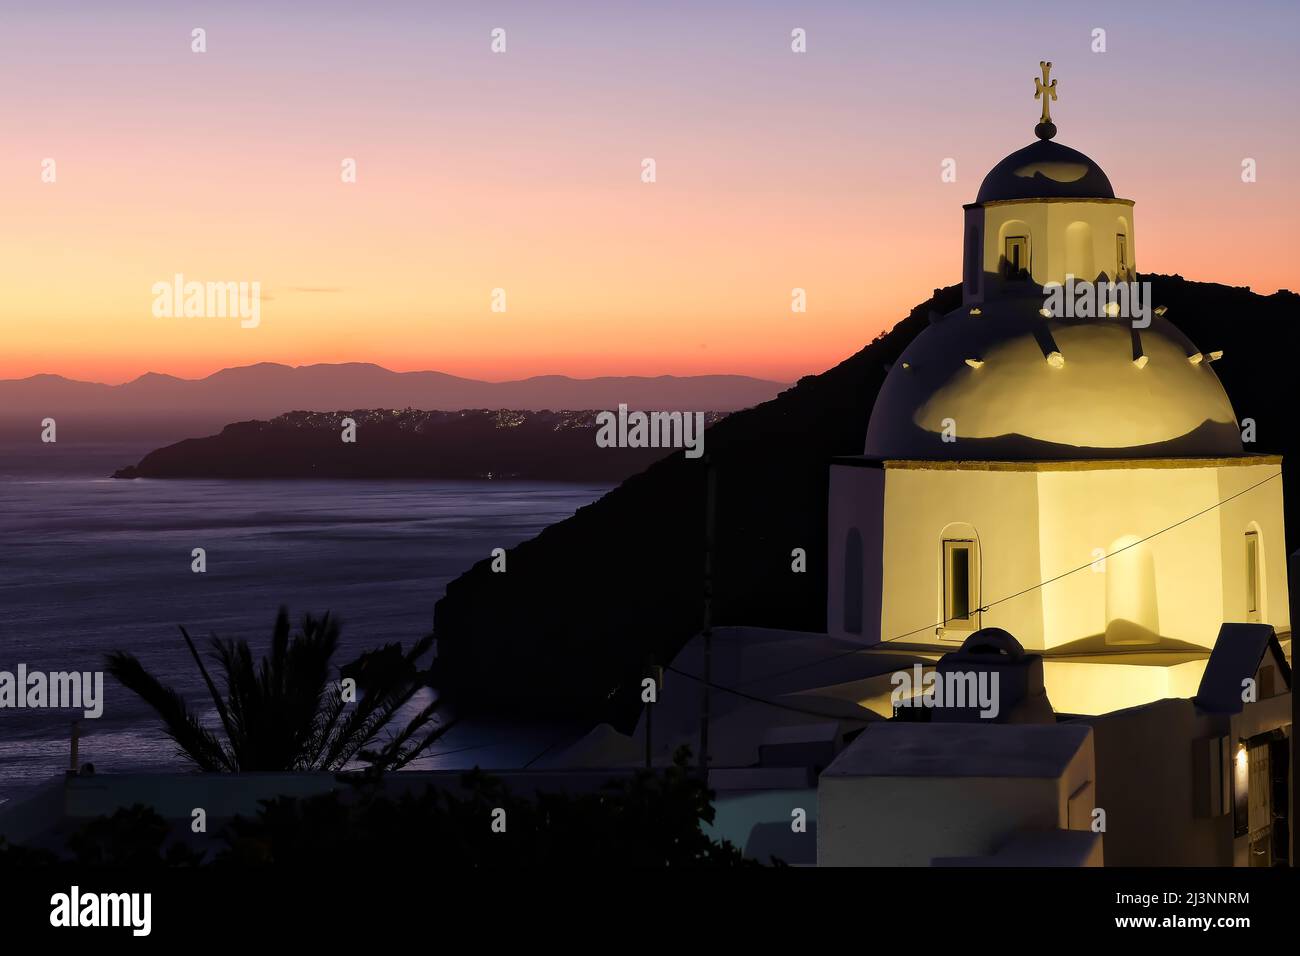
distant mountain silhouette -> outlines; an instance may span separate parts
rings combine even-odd
[[[230,422],[271,418],[294,410],[377,409],[463,410],[492,408],[521,410],[614,409],[621,403],[646,410],[731,411],[764,402],[786,386],[782,383],[737,375],[571,378],[554,374],[498,383],[463,378],[435,371],[397,372],[367,363],[321,364],[293,367],[273,362],[221,370],[197,381],[152,372],[118,386],[76,381],[49,373],[0,382],[0,436],[11,438],[38,435],[41,420],[49,416],[57,420],[59,441],[144,435],[168,441],[215,430]]]
[[[706,488],[704,461],[677,455],[657,462],[592,504],[511,550],[508,574],[493,574],[482,561],[450,583],[434,614],[444,688],[469,706],[538,716],[560,714],[613,721],[628,729],[639,709],[639,687],[648,658],[665,665],[701,626]],[[927,324],[931,309],[944,314],[961,304],[960,287],[940,289],[889,332],[834,368],[802,380],[770,402],[728,416],[706,431],[705,446],[716,470],[717,501],[713,623],[825,631],[826,523],[829,461],[835,456],[862,454],[869,416],[888,367]],[[1247,289],[1187,281],[1179,276],[1143,275],[1169,318],[1203,350],[1225,350],[1215,368],[1240,418],[1256,420],[1257,442],[1249,451],[1282,454],[1289,554],[1300,539],[1300,432],[1293,421],[1296,387],[1295,356],[1300,353],[1300,296],[1285,290],[1264,297]],[[791,573],[791,550],[806,549],[807,573]]]

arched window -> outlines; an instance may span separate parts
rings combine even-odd
[[[1262,568],[1259,531],[1256,527],[1245,532],[1245,598],[1246,622],[1251,623],[1260,623],[1263,619]]]
[[[1000,257],[998,271],[1004,282],[1021,282],[1028,281],[1032,274],[1032,265],[1031,230],[1029,224],[1023,220],[1013,219],[1002,223],[999,228],[998,241],[1000,248]]]
[[[857,528],[850,528],[846,537],[844,560],[844,619],[843,623],[845,632],[853,634],[861,634],[863,623],[863,546],[862,537]]]
[[[944,630],[972,631],[977,629],[979,608],[978,550],[974,539],[945,538],[942,543],[942,578]]]
[[[1028,279],[1030,274],[1030,248],[1028,235],[1008,235],[1004,241],[1003,261],[1004,269],[1004,278],[1009,281],[1024,281]]]
[[[1135,276],[1136,272],[1132,236],[1129,220],[1126,216],[1121,215],[1116,217],[1115,224],[1116,246],[1115,281],[1131,281]]]

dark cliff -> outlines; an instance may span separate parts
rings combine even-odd
[[[665,664],[701,625],[706,487],[704,459],[686,460],[679,454],[653,464],[577,514],[512,550],[506,574],[494,574],[483,561],[452,582],[434,614],[445,687],[469,705],[538,716],[556,714],[629,722],[639,707],[635,691],[648,657]],[[873,401],[888,367],[927,323],[930,310],[946,312],[961,303],[958,287],[943,289],[863,350],[822,374],[806,377],[771,401],[731,415],[708,430],[704,446],[717,472],[714,624],[744,624],[823,631],[828,462],[833,456],[860,454]],[[1187,281],[1178,276],[1144,276],[1171,319],[1203,350],[1224,349],[1225,358],[1215,366],[1240,417],[1256,420],[1258,441],[1248,450],[1283,454],[1288,501],[1288,538],[1294,548],[1300,432],[1292,421],[1299,296],[1285,291],[1262,297],[1247,289]],[[791,573],[791,550],[798,547],[807,551],[808,572]]]

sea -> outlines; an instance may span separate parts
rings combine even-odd
[[[521,482],[289,480],[255,481],[111,479],[114,470],[138,461],[153,445],[114,443],[67,445],[0,442],[0,672],[103,671],[107,652],[127,650],[211,723],[215,712],[179,630],[184,625],[203,651],[209,635],[247,639],[257,660],[267,649],[277,609],[285,605],[295,623],[305,613],[334,615],[341,623],[340,665],[368,649],[395,642],[407,645],[431,631],[434,605],[452,579],[499,547],[508,549],[605,494],[608,485]],[[92,763],[96,773],[186,769],[150,709],[105,673],[103,716],[86,720],[78,710],[0,708],[0,801],[16,799],[69,767],[72,720],[79,719],[79,764]],[[478,722],[456,723],[412,769],[522,766],[580,732],[570,725]],[[207,570],[196,574],[193,554],[201,547]]]

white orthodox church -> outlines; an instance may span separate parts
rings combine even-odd
[[[1133,316],[1134,296],[1120,315],[1070,318],[1044,314],[1053,282],[1133,282],[1137,275],[1133,200],[1116,198],[1108,177],[1092,159],[1057,142],[1045,109],[1038,141],[1007,156],[988,173],[963,219],[963,305],[923,330],[890,370],[872,412],[863,456],[835,462],[830,476],[828,630],[833,635],[866,643],[957,644],[982,627],[1003,627],[1027,649],[1047,651],[1049,691],[1058,705],[1090,713],[1135,700],[1114,674],[1105,678],[1051,662],[1121,649],[1173,652],[1211,647],[1224,621],[1267,623],[1289,633],[1280,457],[1244,453],[1239,423],[1211,364],[1222,352],[1202,352],[1146,301],[1145,315]],[[1195,689],[1198,671],[1170,665],[1130,688],[1138,698]]]
[[[1111,300],[1112,283],[1137,283],[1134,202],[1118,197],[1094,160],[1057,142],[1047,105],[1057,92],[1043,62],[1038,140],[994,165],[963,214],[963,305],[930,321],[889,370],[870,415],[863,453],[829,465],[827,634],[754,627],[714,628],[689,641],[657,684],[631,738],[603,726],[543,765],[567,769],[667,763],[682,744],[706,756],[718,814],[714,829],[757,857],[823,865],[1288,865],[1294,854],[1287,819],[1292,773],[1290,622],[1280,457],[1245,452],[1240,424],[1212,365],[1223,353],[1201,351],[1171,324],[1139,284]],[[997,711],[948,702],[931,711],[916,707],[931,679],[951,688],[995,688]],[[1109,295],[1091,316],[1062,306],[1061,293],[1098,281]],[[816,832],[790,826],[802,813]]]

